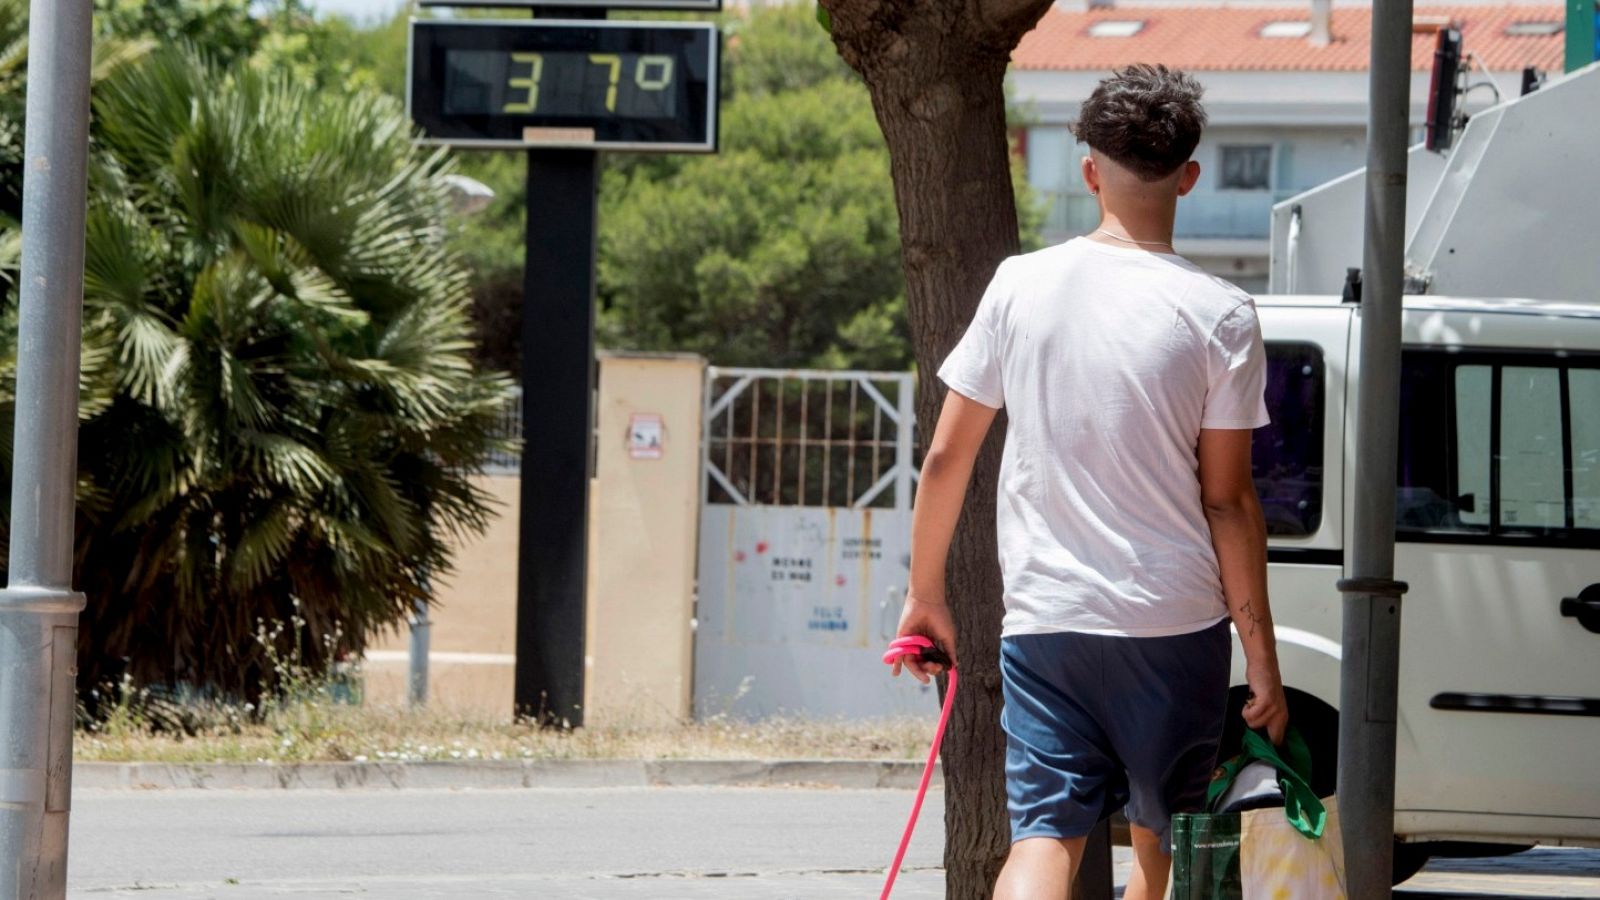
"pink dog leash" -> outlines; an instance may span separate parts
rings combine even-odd
[[[939,754],[940,745],[948,723],[957,688],[958,676],[949,659],[929,638],[918,635],[908,635],[891,642],[883,658],[884,663],[892,665],[903,656],[918,656],[925,661],[942,665],[948,674],[948,684],[937,728],[909,818],[892,864],[888,871],[885,885],[879,900],[888,900],[910,842]]]

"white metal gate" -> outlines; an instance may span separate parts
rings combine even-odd
[[[929,709],[931,691],[909,678],[891,679],[881,661],[882,648],[893,637],[908,576],[910,517],[914,480],[914,375],[901,373],[710,368],[707,377],[703,440],[705,481],[701,519],[694,691],[696,715],[880,716]]]

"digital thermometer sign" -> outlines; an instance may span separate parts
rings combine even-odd
[[[428,142],[471,147],[575,147],[683,152],[715,151],[718,33],[712,23],[528,20],[505,22],[412,21],[408,107]]]

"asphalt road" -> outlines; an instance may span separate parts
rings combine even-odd
[[[400,900],[491,897],[556,898],[563,900],[751,900],[861,898],[875,896],[911,800],[910,791],[745,788],[620,788],[480,791],[75,791],[68,897],[161,900],[368,897]],[[1436,863],[1398,894],[1410,900],[1544,896],[1600,898],[1600,851],[1538,850],[1505,860]],[[943,898],[939,829],[943,798],[934,791],[894,896],[903,900]],[[1127,850],[1118,850],[1118,883],[1127,877]]]

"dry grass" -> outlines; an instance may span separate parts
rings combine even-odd
[[[136,688],[130,683],[100,685],[93,693],[101,702],[100,720],[77,732],[73,754],[78,761],[139,761],[185,763],[252,762],[612,759],[916,759],[925,754],[937,716],[860,721],[775,718],[752,722],[721,715],[703,721],[661,726],[623,723],[573,729],[544,728],[494,715],[360,703],[360,667],[335,664],[329,671],[316,671],[302,664],[301,640],[294,640],[286,656],[276,650],[288,627],[298,636],[306,623],[296,615],[288,622],[260,623],[256,638],[274,665],[274,690],[263,684],[263,707],[240,706]]]
[[[75,758],[81,761],[233,762],[394,761],[498,759],[797,759],[822,758],[919,759],[925,754],[935,721],[931,717],[865,721],[774,719],[752,722],[723,718],[668,727],[612,725],[566,730],[546,729],[487,716],[455,715],[440,711],[357,706],[315,699],[281,706],[255,722],[226,714],[192,735],[154,729],[135,715],[115,716],[91,730],[80,730],[74,745]]]

